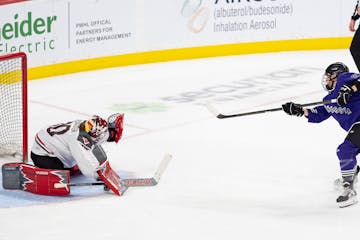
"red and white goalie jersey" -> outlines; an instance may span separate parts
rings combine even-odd
[[[74,121],[50,126],[41,130],[36,134],[35,141],[30,152],[40,156],[56,157],[62,162],[65,168],[71,168],[77,165],[83,175],[94,179],[98,178],[98,174],[99,166],[106,161],[107,157],[101,146],[101,144],[107,141],[109,134],[106,121],[100,124],[94,129],[95,122],[79,120],[78,121]]]

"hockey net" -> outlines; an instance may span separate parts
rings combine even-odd
[[[27,118],[27,64],[26,55],[23,53],[12,53],[14,54],[0,55],[0,156],[12,155],[22,159],[24,163],[27,161],[28,143],[27,136],[28,129]]]

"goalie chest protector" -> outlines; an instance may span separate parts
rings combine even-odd
[[[28,164],[20,163],[7,163],[2,166],[2,183],[4,189],[16,190],[17,189],[26,191],[37,194],[55,196],[62,196],[70,194],[70,188],[67,187],[63,188],[55,188],[54,184],[58,183],[63,184],[68,184],[70,181],[70,174],[68,170],[55,170],[38,168],[34,166]]]

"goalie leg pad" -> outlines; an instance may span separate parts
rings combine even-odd
[[[70,175],[69,171],[65,170],[56,170],[44,169],[33,166],[28,164],[18,163],[7,163],[2,166],[3,186],[4,189],[18,189],[37,194],[55,196],[62,196],[70,194],[70,190],[68,187],[64,188],[55,188],[54,184],[58,183],[63,184],[68,184],[70,181]]]

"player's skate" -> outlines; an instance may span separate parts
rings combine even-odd
[[[334,181],[334,188],[339,191],[342,191],[343,190],[343,186],[345,182],[343,179],[344,178],[339,178]],[[353,180],[354,188],[357,183],[358,181],[358,176],[360,169],[360,168],[358,165],[356,171],[354,178],[354,182]]]
[[[346,207],[358,203],[356,195],[358,195],[357,194],[353,187],[353,184],[348,182],[345,182],[343,185],[343,191],[341,195],[336,200],[340,208]]]

